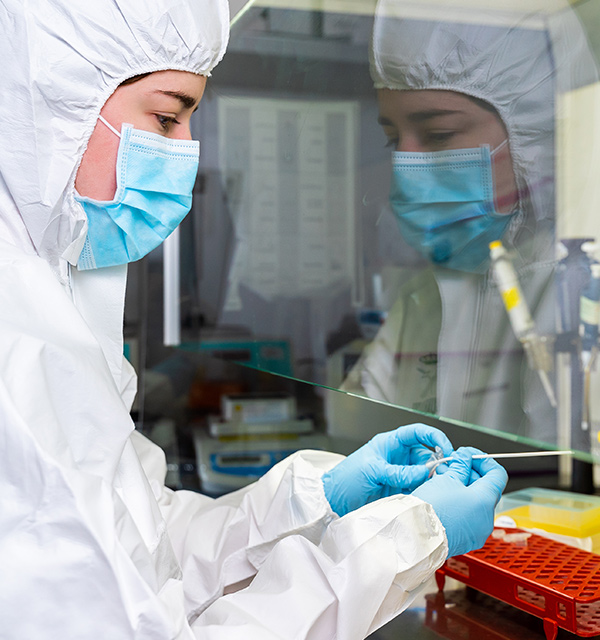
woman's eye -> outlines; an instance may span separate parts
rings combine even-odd
[[[399,142],[399,138],[397,137],[393,138],[389,137],[385,145],[386,148],[395,148],[397,147]]]
[[[176,124],[180,124],[176,118],[162,115],[160,114],[154,114],[159,124],[164,131],[167,131],[171,125]]]
[[[431,145],[442,145],[450,141],[457,131],[449,130],[451,131],[431,131],[426,133],[425,138],[426,142]]]

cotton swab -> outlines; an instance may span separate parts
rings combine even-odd
[[[488,458],[501,459],[527,457],[538,457],[564,455],[572,454],[572,450],[561,450],[557,451],[534,451],[524,452],[502,453],[480,454],[476,454],[472,456],[472,459],[481,459]],[[456,459],[452,456],[442,458],[430,461],[425,465],[430,469],[435,469],[440,464],[449,462]]]

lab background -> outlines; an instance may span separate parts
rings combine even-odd
[[[164,245],[130,267],[125,316],[125,353],[139,373],[139,390],[133,410],[137,428],[164,448],[168,459],[167,485],[219,496],[252,482],[282,458],[299,449],[314,448],[350,453],[377,433],[417,421],[443,428],[455,446],[470,445],[492,453],[573,449],[575,455],[506,459],[509,481],[505,494],[535,488],[594,494],[599,490],[600,379],[595,363],[600,287],[595,291],[600,253],[598,123],[600,89],[595,62],[600,54],[600,1],[512,1],[396,2],[398,16],[405,20],[439,20],[495,25],[517,22],[534,31],[568,13],[577,19],[592,62],[572,77],[557,77],[554,98],[555,304],[550,330],[539,336],[552,365],[542,373],[528,361],[516,336],[518,355],[536,380],[546,377],[554,399],[539,382],[539,400],[552,417],[545,432],[534,433],[517,423],[497,423],[492,415],[471,423],[414,401],[396,402],[351,389],[346,381],[385,323],[402,286],[429,267],[426,260],[404,241],[389,206],[391,152],[378,120],[379,108],[368,61],[378,3],[364,0],[260,0],[231,2],[232,28],[228,52],[211,77],[199,109],[192,119],[192,133],[201,143],[200,168],[191,213]],[[508,614],[497,601],[476,602],[472,593],[469,601],[459,602],[484,629],[503,627],[506,637],[544,637],[535,617],[512,610]],[[436,607],[424,600],[372,636],[379,638],[488,637],[451,635],[427,623]],[[419,377],[427,379],[436,363],[435,354],[417,352]],[[498,291],[498,312],[507,314]],[[477,616],[485,610],[491,618],[481,621]]]

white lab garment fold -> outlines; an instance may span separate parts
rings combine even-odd
[[[182,565],[188,610],[192,616],[198,615],[228,587],[251,578],[265,561],[278,541],[285,536],[298,535],[318,544],[331,519],[335,518],[326,500],[320,479],[321,473],[339,460],[338,455],[321,452],[302,452],[275,466],[269,473],[254,484],[214,501],[206,497],[200,501],[195,493],[164,491],[160,505],[167,520],[176,554]]]
[[[164,459],[159,449],[136,433],[101,344],[45,261],[0,240],[0,409],[4,463],[0,477],[0,491],[4,505],[0,515],[0,562],[9,578],[0,585],[1,638],[135,638],[233,638],[242,628],[246,638],[361,638],[403,610],[420,587],[444,561],[447,551],[444,530],[429,505],[408,496],[385,499],[339,519],[330,509],[322,489],[321,474],[340,460],[340,456],[323,452],[301,452],[283,461],[253,485],[216,500],[190,492],[173,492],[164,487]],[[251,580],[249,587],[224,597],[227,587]]]
[[[286,538],[277,544],[248,588],[237,593],[225,596],[213,604],[193,625],[194,630],[201,629],[200,638],[220,639],[219,629],[225,626],[237,630],[231,638],[245,637],[252,640],[262,638],[304,638],[310,640],[363,638],[406,608],[446,557],[447,545],[438,520],[429,506],[415,498],[407,496],[394,496],[370,504],[332,522],[319,545],[297,536]],[[262,635],[264,623],[269,620],[268,635]],[[306,586],[299,598],[298,590],[299,584]]]
[[[320,475],[341,459],[334,454],[303,452],[282,462],[251,487],[219,499],[166,489],[164,455],[135,431],[129,412],[136,381],[122,358],[122,329],[126,268],[80,273],[73,270],[86,234],[85,214],[74,198],[74,177],[102,106],[122,80],[166,68],[208,75],[223,55],[228,35],[227,0],[7,0],[0,3],[0,53],[5,64],[1,81],[4,99],[0,107],[0,130],[4,144],[0,162],[0,492],[0,640],[192,640],[196,638],[359,638],[405,608],[416,590],[446,558],[445,532],[429,505],[409,497],[388,499],[340,519],[331,511],[324,494]]]

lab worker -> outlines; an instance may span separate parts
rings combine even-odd
[[[454,450],[444,433],[420,424],[380,434],[348,458],[324,452],[303,451],[281,462],[254,485],[215,500],[192,492],[173,492],[164,486],[166,467],[163,452],[135,430],[129,412],[135,389],[135,374],[123,358],[122,327],[127,264],[144,256],[169,235],[189,210],[198,160],[198,143],[190,139],[189,121],[202,96],[207,78],[224,53],[228,36],[228,9],[226,0],[4,0],[0,5],[2,76],[0,178],[0,496],[0,639],[176,639],[363,638],[406,608],[446,558],[481,546],[492,529],[493,510],[506,482],[506,472],[492,460],[472,460],[472,449]],[[454,458],[445,471],[430,478],[427,463],[435,447]]]
[[[403,18],[403,0],[382,0],[378,3],[370,52],[370,68],[379,103],[379,119],[392,150],[389,208],[405,241],[427,262],[388,296],[393,300],[384,324],[345,381],[344,388],[378,399],[418,410],[555,444],[557,436],[555,408],[513,331],[491,268],[489,243],[500,240],[508,251],[540,337],[548,337],[545,358],[536,363],[540,368],[552,363],[552,339],[555,334],[555,100],[557,93],[596,75],[582,28],[567,5],[563,11],[494,19],[494,10],[482,10],[463,22],[458,14],[444,21],[423,10],[423,19]],[[553,381],[553,371],[543,370]]]

